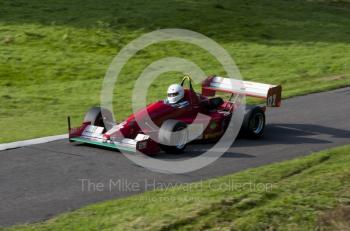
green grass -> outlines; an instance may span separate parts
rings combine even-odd
[[[103,1],[103,4],[90,0],[61,1],[21,0],[2,0],[0,4],[0,123],[1,130],[0,143],[62,133],[66,132],[66,116],[71,115],[74,122],[79,123],[89,106],[98,105],[102,81],[106,70],[113,58],[123,46],[144,33],[161,28],[182,28],[196,31],[212,38],[225,48],[233,56],[245,79],[284,85],[283,97],[288,97],[336,88],[350,85],[350,4],[345,1],[303,1],[263,0],[237,1],[210,0],[200,1],[187,0],[167,1],[160,0],[144,1]],[[154,61],[164,57],[173,56],[189,59],[200,66],[208,74],[225,74],[222,68],[215,59],[203,50],[187,44],[169,42],[152,46],[137,54],[124,68],[119,78],[120,88],[114,92],[114,106],[118,121],[126,117],[131,111],[130,92],[135,81],[144,68]],[[167,85],[179,80],[181,73],[166,73],[158,78],[152,85],[148,97],[149,101],[164,97]]]
[[[325,230],[332,230],[341,225],[348,228],[350,211],[350,145],[347,145],[313,154],[305,157],[248,170],[238,173],[201,182],[148,192],[123,199],[106,201],[85,207],[59,216],[41,223],[15,226],[5,230],[12,231],[43,230],[202,230],[206,229],[223,230],[313,230],[317,228]]]

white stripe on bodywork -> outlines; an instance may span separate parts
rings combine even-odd
[[[19,141],[15,142],[7,143],[0,144],[0,151],[6,150],[9,149],[19,148],[21,147],[28,146],[36,144],[40,144],[54,141],[68,138],[68,134],[62,134],[64,135],[60,135],[44,137],[29,140]]]
[[[235,79],[230,78],[226,78],[218,76],[213,78],[210,84],[210,88],[211,87],[228,91],[232,91],[232,92],[251,95],[259,97],[267,98],[267,95],[270,88],[275,87],[277,85],[273,85],[255,82],[249,81],[243,81]]]

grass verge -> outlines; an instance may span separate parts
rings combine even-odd
[[[42,223],[16,226],[8,229],[2,229],[8,231],[47,230],[203,230],[207,229],[220,230],[310,230],[333,230],[337,227],[344,227],[349,228],[350,184],[350,145],[347,145],[313,154],[309,156],[248,170],[235,174],[200,182],[163,189],[159,189],[123,199],[108,201],[88,206],[72,212],[60,215]]]

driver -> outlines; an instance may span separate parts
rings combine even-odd
[[[188,101],[185,101],[184,96],[185,95],[183,87],[179,84],[174,84],[170,85],[167,91],[167,103],[168,103],[174,106],[183,107],[188,105]]]

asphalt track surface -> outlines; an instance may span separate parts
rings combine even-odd
[[[47,219],[57,214],[76,209],[88,204],[110,199],[124,197],[147,190],[151,190],[156,183],[168,183],[172,185],[177,183],[192,182],[241,171],[245,169],[290,159],[331,147],[350,143],[350,88],[344,88],[333,91],[292,98],[284,101],[281,108],[267,110],[267,123],[264,138],[255,141],[241,139],[236,141],[228,151],[219,159],[208,166],[194,172],[175,175],[156,173],[135,165],[121,154],[110,150],[101,149],[79,144],[70,144],[66,139],[47,143],[34,145],[0,152],[0,226],[8,226],[20,223],[28,223]],[[190,145],[188,153],[180,156],[162,154],[156,158],[177,159],[187,158],[198,154],[206,149],[208,145],[198,145]],[[88,188],[88,181],[92,183],[101,183],[105,188],[99,190],[90,183]],[[141,189],[132,190],[126,186],[136,182]],[[111,182],[116,183],[119,179],[119,186],[109,187]]]

